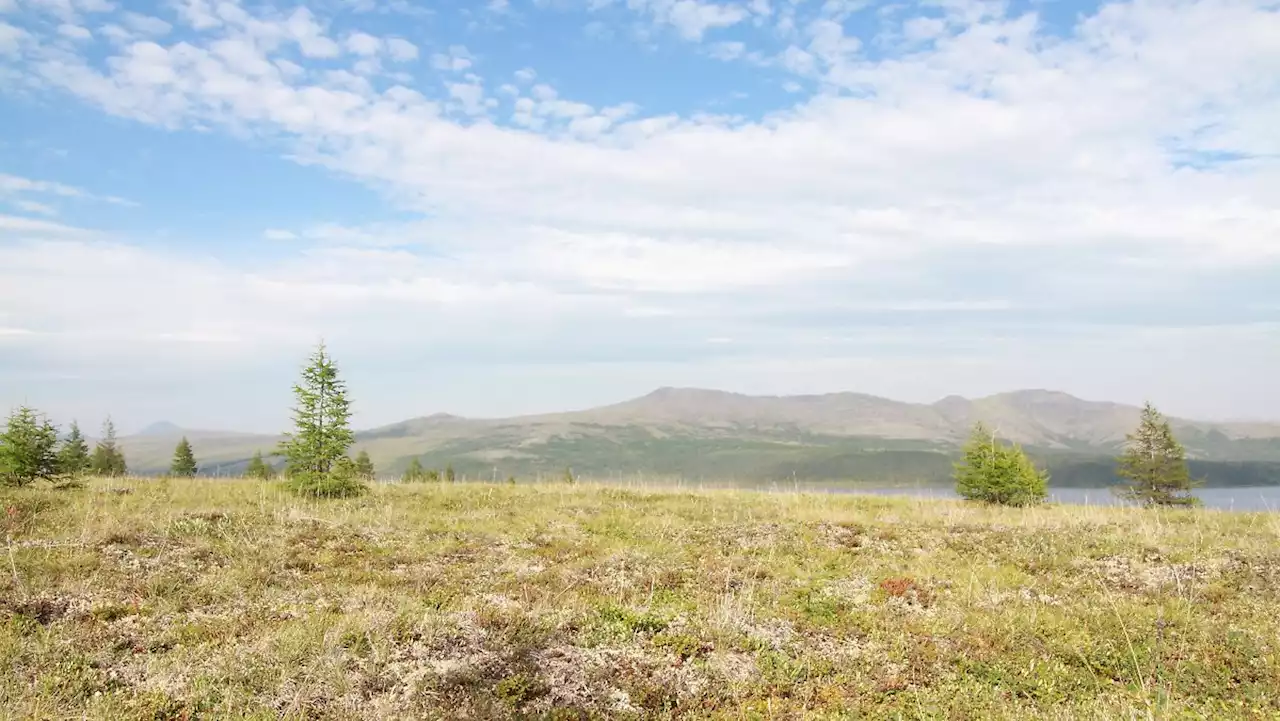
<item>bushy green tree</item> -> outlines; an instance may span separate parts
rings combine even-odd
[[[963,448],[961,461],[955,464],[954,475],[957,493],[965,499],[1015,506],[1025,506],[1041,503],[1047,496],[1048,474],[1038,470],[1018,445],[1003,445],[983,424],[979,423],[974,427],[969,440]]]
[[[404,482],[421,482],[427,479],[426,473],[418,458],[412,458],[403,474],[401,480]]]
[[[447,464],[444,474],[444,480],[449,483],[454,483],[456,480],[456,474],[452,464]]]
[[[328,473],[306,472],[295,474],[288,479],[286,487],[297,495],[312,498],[344,498],[357,496],[368,490],[366,485],[355,476],[355,464],[348,459],[335,461]]]
[[[1139,427],[1126,436],[1126,449],[1118,459],[1117,473],[1126,482],[1116,488],[1116,493],[1123,498],[1148,506],[1161,505],[1199,505],[1200,500],[1190,492],[1197,483],[1191,478],[1186,461],[1184,448],[1175,438],[1168,420],[1149,402],[1144,405]]]
[[[91,460],[87,443],[76,422],[72,421],[69,431],[58,452],[58,468],[61,473],[74,478],[82,475],[90,470]]]
[[[194,477],[198,470],[197,463],[191,446],[187,438],[183,436],[175,448],[174,454],[170,468],[170,475],[177,477]]]
[[[361,450],[358,454],[354,463],[356,476],[362,480],[368,482],[375,480],[376,474],[376,470],[366,450]]]
[[[286,457],[291,489],[301,495],[316,497],[335,497],[357,495],[367,489],[356,476],[354,465],[346,455],[355,438],[349,426],[350,408],[345,385],[339,376],[337,367],[321,342],[311,357],[309,363],[303,370],[300,382],[295,385],[294,432],[286,435],[278,451]]]
[[[275,473],[273,468],[265,462],[260,451],[255,451],[254,455],[251,459],[246,467],[245,472],[246,477],[264,480],[268,480],[274,477]]]
[[[5,430],[0,436],[0,483],[12,486],[23,486],[39,480],[53,480],[59,473],[56,449],[58,438],[57,429],[53,424],[30,407],[20,406],[8,418]]]
[[[117,445],[115,427],[109,416],[104,422],[102,430],[102,437],[96,445],[90,463],[90,469],[94,474],[102,476],[123,476],[127,474],[127,463],[124,455]]]

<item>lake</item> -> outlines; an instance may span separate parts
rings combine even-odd
[[[1264,486],[1266,487],[1200,488],[1194,491],[1206,508],[1239,511],[1280,511],[1280,486]],[[957,499],[958,495],[951,489],[938,487],[856,488],[831,486],[825,487],[806,485],[801,490],[861,494],[924,497],[942,499]],[[1095,505],[1114,506],[1123,503],[1107,488],[1050,488],[1049,497],[1050,502],[1080,505]],[[778,490],[789,490],[780,485]]]

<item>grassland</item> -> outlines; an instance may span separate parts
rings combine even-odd
[[[96,481],[79,490],[0,490],[8,546],[0,580],[0,717],[44,719],[755,718],[1280,718],[1280,515],[1069,507],[1013,510],[935,501],[731,491],[680,492],[581,485],[386,485],[357,500],[313,503],[282,495],[272,486],[245,481]]]

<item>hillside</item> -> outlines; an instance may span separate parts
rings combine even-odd
[[[791,396],[751,396],[712,390],[665,388],[626,402],[579,411],[502,419],[469,419],[443,413],[358,432],[357,443],[385,473],[398,473],[415,455],[431,468],[452,464],[461,473],[482,477],[560,474],[569,466],[578,474],[608,477],[642,474],[750,482],[787,478],[885,483],[906,481],[943,482],[949,473],[952,454],[978,419],[997,429],[1000,436],[1021,443],[1054,471],[1059,483],[1090,485],[1106,482],[1110,458],[1121,448],[1125,433],[1137,425],[1140,409],[1128,405],[1082,400],[1058,391],[1024,390],[975,399],[951,396],[931,404],[913,404],[856,393]],[[1280,424],[1233,424],[1174,419],[1175,431],[1212,485],[1236,485],[1280,481]],[[179,435],[191,439],[206,473],[236,474],[255,450],[271,451],[279,437],[223,432],[193,431],[158,423],[147,433],[121,439],[134,471],[162,472]]]

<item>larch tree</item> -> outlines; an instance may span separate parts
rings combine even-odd
[[[261,451],[256,451],[246,467],[245,472],[245,477],[267,480],[271,479],[274,475],[274,469],[264,461]]]
[[[1048,474],[1037,468],[1018,445],[1004,445],[997,440],[995,433],[979,423],[974,426],[969,440],[963,448],[961,461],[955,464],[954,476],[957,494],[966,499],[1013,506],[1026,506],[1041,503],[1047,496]]]
[[[4,432],[0,434],[0,484],[14,486],[24,486],[38,480],[54,480],[59,474],[56,449],[58,438],[57,429],[53,424],[30,407],[20,406],[8,418]]]
[[[176,477],[194,477],[199,469],[191,446],[187,438],[183,436],[175,448],[174,454],[170,468],[170,475]]]
[[[1199,499],[1190,492],[1198,483],[1191,478],[1186,460],[1184,447],[1175,438],[1169,422],[1149,401],[1144,406],[1138,428],[1126,435],[1126,450],[1117,460],[1117,474],[1125,481],[1115,490],[1120,497],[1147,506],[1176,506],[1199,505]]]
[[[439,474],[434,470],[426,471],[418,458],[414,456],[409,463],[401,478],[402,482],[414,482],[435,481],[439,481]]]
[[[127,474],[127,464],[124,456],[117,444],[115,427],[110,417],[106,418],[102,430],[102,437],[96,445],[90,463],[90,469],[94,474],[102,476],[123,476]]]
[[[74,478],[82,475],[90,469],[91,461],[89,449],[86,441],[76,422],[72,421],[69,431],[58,452],[58,465],[60,472]]]
[[[293,490],[301,495],[317,497],[340,497],[360,494],[365,488],[354,475],[354,465],[346,455],[354,440],[354,435],[349,426],[350,407],[345,384],[339,376],[338,369],[322,342],[317,346],[294,389],[296,404],[293,410],[295,428],[280,445],[279,451],[287,460],[287,470]]]
[[[374,481],[376,474],[376,470],[367,451],[362,449],[358,454],[354,462],[354,470],[357,477],[364,481]]]

